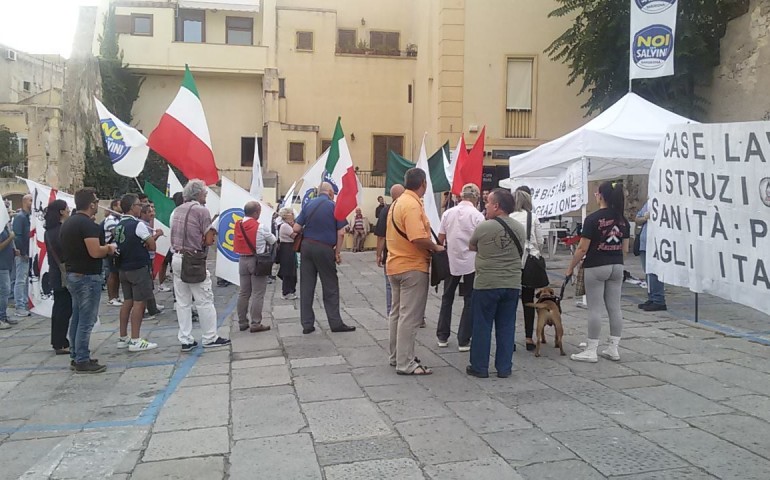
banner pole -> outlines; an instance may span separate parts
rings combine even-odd
[[[143,194],[144,192],[144,191],[137,178],[135,177],[133,177],[138,187]]]
[[[698,323],[699,321],[699,295],[696,291],[695,296],[695,322]]]

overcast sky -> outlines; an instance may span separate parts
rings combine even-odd
[[[59,54],[65,57],[69,56],[76,26],[79,6],[84,5],[97,5],[100,0],[0,0],[0,43],[25,52],[32,53]]]

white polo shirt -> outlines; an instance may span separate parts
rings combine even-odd
[[[464,200],[454,207],[446,210],[442,216],[439,233],[446,235],[446,241],[451,275],[458,276],[469,274],[475,272],[475,257],[476,253],[469,250],[469,241],[477,225],[484,220],[484,216],[471,202]]]

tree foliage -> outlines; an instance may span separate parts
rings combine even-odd
[[[24,153],[20,151],[19,143],[17,135],[9,130],[6,126],[0,124],[0,177],[13,177],[17,175],[26,176],[25,170],[26,164],[26,157]]]
[[[556,0],[562,5],[550,13],[550,17],[574,17],[573,24],[545,50],[551,59],[565,62],[572,69],[567,84],[579,83],[581,93],[588,92],[589,97],[583,107],[587,109],[587,115],[606,109],[628,92],[629,64],[630,0]],[[713,67],[719,64],[719,42],[724,34],[729,20],[745,12],[748,7],[748,0],[678,0],[679,7],[675,46],[675,75],[663,78],[634,80],[633,91],[662,107],[691,118],[701,118],[705,100],[697,95],[697,88],[710,82]]]
[[[102,102],[107,109],[127,124],[132,123],[132,108],[139,95],[143,78],[133,73],[123,61],[123,56],[120,50],[114,20],[114,6],[111,6],[105,18],[104,32],[100,44],[99,68],[102,80]],[[115,198],[127,192],[138,192],[139,188],[135,180],[116,174],[112,166],[103,138],[94,146],[89,137],[86,150],[84,185],[95,187],[100,198]],[[165,191],[167,176],[166,161],[151,150],[144,169],[137,179],[141,185],[146,180]]]

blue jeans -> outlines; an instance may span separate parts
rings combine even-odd
[[[499,289],[474,290],[472,295],[473,329],[471,342],[470,361],[472,369],[480,374],[488,373],[491,342],[491,335],[493,324],[495,329],[496,348],[495,357],[495,366],[498,374],[509,374],[512,370],[512,358],[514,345],[515,327],[519,289]]]
[[[0,320],[7,321],[8,318],[7,313],[7,309],[8,301],[10,294],[11,290],[11,286],[10,270],[0,270]]]
[[[386,308],[387,316],[389,317],[391,309],[392,301],[392,292],[391,285],[388,278],[387,273],[384,273],[385,278],[386,292]]]
[[[98,274],[87,275],[74,273],[67,273],[68,288],[72,297],[72,314],[69,331],[71,359],[78,363],[87,362],[90,358],[89,344],[91,332],[96,322],[101,294],[102,276]]]
[[[28,310],[29,294],[28,296],[29,282],[29,269],[30,265],[29,261],[29,257],[16,256],[14,260],[15,264],[15,277],[14,294],[16,309],[17,313],[26,313]]]
[[[657,274],[647,274],[646,263],[646,251],[641,251],[640,254],[641,265],[646,275],[646,280],[648,287],[648,301],[660,305],[666,305],[664,289],[664,283],[658,280]]]

